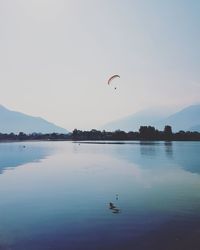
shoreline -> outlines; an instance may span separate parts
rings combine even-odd
[[[167,142],[167,143],[174,142],[191,142],[189,141],[196,142],[194,141],[199,142],[200,140],[200,139],[187,139],[189,140],[183,139],[170,140],[154,139],[137,139],[129,140],[125,139],[115,140],[102,140],[98,139],[90,140],[92,139],[87,140],[87,139],[82,140],[64,139],[32,139],[28,140],[0,140],[0,143],[5,143],[24,142],[57,142],[66,141],[75,143],[88,144],[126,144],[130,142]],[[133,143],[129,143],[131,144]]]

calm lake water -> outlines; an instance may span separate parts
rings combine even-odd
[[[125,142],[119,144],[91,143],[55,142],[24,142],[20,143],[0,143],[0,250],[8,249],[21,250],[113,250],[200,250],[200,142]],[[114,210],[109,208],[109,201],[121,210],[116,214]]]

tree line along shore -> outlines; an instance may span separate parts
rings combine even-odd
[[[180,141],[200,141],[200,132],[181,131],[174,133],[172,131],[172,126],[166,125],[163,131],[158,131],[155,127],[151,126],[141,126],[138,132],[132,132],[134,131],[126,132],[121,130],[117,130],[113,132],[105,131],[106,130],[101,131],[99,130],[93,129],[89,131],[85,131],[74,129],[72,133],[65,134],[53,133],[48,133],[44,134],[40,133],[36,133],[26,134],[22,132],[18,134],[10,133],[8,134],[4,133],[0,133],[0,141],[17,141],[40,140],[69,140],[73,141],[92,140],[108,140],[112,141],[123,140],[149,140]]]

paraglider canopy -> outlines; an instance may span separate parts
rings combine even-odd
[[[116,78],[120,78],[120,76],[118,75],[114,75],[109,78],[107,84],[108,82],[108,86],[110,84],[112,80]]]

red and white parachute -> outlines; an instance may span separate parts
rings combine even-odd
[[[111,83],[113,79],[117,78],[121,78],[120,77],[119,75],[114,75],[109,78],[107,83],[108,83],[109,86],[110,84]]]

